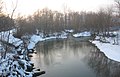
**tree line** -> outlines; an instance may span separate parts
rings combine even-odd
[[[44,8],[44,9],[36,11],[32,16],[29,16],[25,18],[26,17],[21,16],[17,18],[16,23],[17,21],[18,32],[19,36],[21,33],[21,35],[25,33],[35,33],[37,29],[38,30],[43,33],[45,34],[43,35],[47,35],[51,33],[63,31],[66,29],[72,29],[76,32],[87,31],[89,31],[93,33],[98,33],[102,32],[103,33],[108,32],[110,31],[110,27],[117,26],[119,25],[117,21],[116,20],[118,19],[118,15],[114,14],[113,15],[113,10],[112,8],[102,9],[101,9],[97,12],[80,12],[70,11],[63,13],[57,11],[53,11],[47,8]]]

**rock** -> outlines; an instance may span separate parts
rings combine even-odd
[[[36,71],[40,71],[40,69],[36,69]]]
[[[33,57],[33,56],[29,54],[28,57]]]
[[[37,52],[33,52],[36,54],[37,54]]]
[[[34,53],[35,50],[33,49],[29,49],[28,52],[30,53]]]
[[[40,71],[40,69],[36,69],[33,71]]]
[[[29,73],[27,72],[24,73],[27,75],[29,75]]]
[[[28,66],[27,64],[27,70],[25,71],[30,72],[33,70],[33,66]]]
[[[23,55],[22,51],[17,51],[18,55]]]
[[[19,47],[20,46],[15,46],[15,49],[18,49]]]
[[[34,63],[30,62],[30,64],[33,68],[34,67]]]
[[[33,77],[39,76],[46,73],[44,72],[46,71],[35,71],[33,75]]]
[[[19,60],[18,62],[20,66],[24,69],[25,69],[24,64],[23,62]]]
[[[19,55],[13,55],[14,59],[20,59]]]

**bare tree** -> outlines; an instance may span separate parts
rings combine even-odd
[[[116,4],[118,15],[120,18],[120,1],[118,0],[114,0]]]
[[[105,20],[106,25],[106,29],[109,34],[110,28],[112,26],[113,26],[112,18],[113,14],[113,7],[111,6],[109,7],[107,7],[106,12],[106,20],[105,18],[106,22]]]
[[[6,39],[5,41],[4,38],[1,38],[1,42],[4,43],[5,51],[3,55],[3,58],[6,58],[6,53],[8,52],[10,45],[13,45],[9,43],[10,35],[10,28],[11,30],[13,25],[14,27],[14,22],[13,17],[15,9],[16,11],[17,4],[16,2],[16,5],[13,9],[11,16],[5,16],[1,17],[5,19],[2,20],[2,26],[4,26],[3,29],[4,31],[7,30],[8,32],[7,36],[5,33],[6,32],[2,33],[1,37],[5,35],[6,35],[7,38]]]

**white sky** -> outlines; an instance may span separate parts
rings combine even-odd
[[[45,7],[47,7],[53,10],[63,11],[64,6],[62,5],[68,5],[66,6],[72,10],[79,11],[83,10],[81,11],[96,11],[98,8],[112,4],[114,4],[114,0],[18,0],[18,5],[15,13],[17,14],[20,13],[23,15],[26,15],[31,14],[37,10],[37,9],[41,9]],[[12,1],[14,5],[16,2],[16,0],[2,0],[4,1],[6,5],[5,8],[6,6],[6,11],[10,13],[11,13],[11,12],[13,8]]]

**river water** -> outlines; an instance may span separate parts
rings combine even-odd
[[[81,40],[69,39],[65,39],[63,40],[52,40],[41,42],[38,44],[37,44],[36,48],[37,54],[33,54],[33,57],[31,59],[33,63],[34,61],[36,69],[37,68],[41,68],[39,69],[46,71],[46,74],[39,76],[42,77],[120,77],[120,63],[117,62],[109,59],[93,45],[91,43],[82,41]]]

